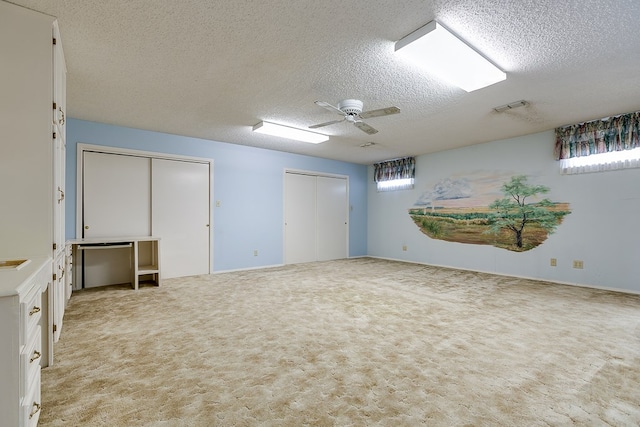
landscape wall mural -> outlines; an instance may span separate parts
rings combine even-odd
[[[550,190],[547,186],[534,184],[534,178],[524,175],[479,172],[462,176],[453,176],[441,180],[420,195],[413,207],[409,209],[409,214],[421,231],[430,238],[460,243],[490,245],[513,251],[522,252],[535,248],[544,242],[556,229],[570,212],[568,203],[552,201],[544,197]]]

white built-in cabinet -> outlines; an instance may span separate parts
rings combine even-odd
[[[285,264],[348,258],[348,181],[347,177],[317,175],[312,172],[290,171],[285,171],[285,257]]]
[[[0,1],[0,139],[0,181],[2,185],[2,202],[0,206],[0,261],[29,260],[19,267],[0,262],[0,424],[10,426],[36,426],[40,409],[40,368],[53,363],[53,342],[60,334],[67,295],[64,288],[65,265],[64,182],[66,87],[66,73],[62,46],[55,18],[35,11]]]
[[[0,426],[36,426],[42,405],[40,397],[40,373],[46,353],[46,343],[42,337],[46,334],[47,302],[45,297],[50,280],[51,268],[50,257],[34,257],[18,268],[4,267],[0,272],[3,278],[0,284],[0,338],[3,342],[0,346],[0,415]]]

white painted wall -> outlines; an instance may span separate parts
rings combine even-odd
[[[553,156],[554,132],[551,131],[421,156],[416,159],[416,189],[393,192],[377,193],[373,181],[373,168],[369,167],[368,208],[368,255],[438,265],[597,287],[625,290],[640,293],[640,232],[638,222],[640,215],[640,169],[635,169],[578,175],[561,175]],[[432,239],[422,233],[409,217],[408,212],[420,195],[440,180],[451,176],[482,171],[529,175],[531,182],[552,188],[547,197],[556,202],[568,202],[572,212],[543,244],[529,251],[518,253],[490,246],[455,243]],[[572,260],[583,260],[585,269],[579,270],[572,267]],[[550,266],[550,258],[557,258],[558,266]],[[402,250],[402,245],[407,245],[407,251]]]

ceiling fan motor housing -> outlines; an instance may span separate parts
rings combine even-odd
[[[362,101],[353,99],[347,99],[339,102],[338,107],[341,111],[348,115],[352,115],[353,116],[358,115],[362,113],[363,103]]]

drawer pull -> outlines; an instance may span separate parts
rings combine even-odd
[[[41,405],[38,403],[34,402],[32,406],[32,409],[29,415],[29,419],[33,418],[41,409]]]
[[[29,316],[31,316],[41,311],[41,308],[37,306],[34,306],[29,313]]]
[[[35,350],[34,349],[33,355],[30,359],[30,363],[34,363],[33,362],[41,357],[41,353],[39,351]]]

